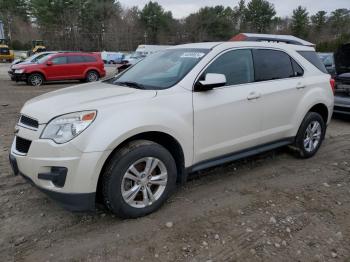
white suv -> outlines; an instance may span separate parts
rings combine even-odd
[[[76,86],[45,94],[28,101],[22,109],[10,155],[10,161],[16,174],[21,174],[39,188],[71,210],[80,211],[94,209],[96,199],[100,199],[114,213],[121,217],[139,217],[154,211],[161,206],[175,189],[176,183],[184,182],[189,173],[290,144],[303,159],[313,156],[320,147],[332,115],[334,98],[331,79],[312,48],[298,45],[256,42],[226,42],[222,43],[201,43],[176,46],[149,56],[126,71],[106,81]]]

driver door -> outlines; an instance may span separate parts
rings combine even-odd
[[[242,150],[259,144],[260,134],[262,127],[262,123],[263,109],[260,92],[254,83],[254,71],[252,51],[248,49],[229,50],[222,54],[211,63],[198,80],[204,80],[207,73],[224,74],[226,77],[226,85],[212,90],[193,93],[194,121],[194,149],[195,154],[194,164],[200,162]]]
[[[47,80],[62,80],[67,79],[67,77],[70,73],[68,69],[67,70],[68,62],[67,56],[55,56],[57,57],[53,57],[50,61],[53,63],[50,65],[46,65],[46,66],[44,70],[46,71]]]

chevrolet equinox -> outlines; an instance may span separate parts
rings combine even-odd
[[[291,146],[300,158],[311,158],[320,147],[332,115],[334,96],[333,92],[334,82],[327,73],[312,47],[282,43],[252,42],[227,42],[222,43],[200,43],[175,46],[151,55],[120,74],[108,80],[66,88],[42,95],[26,102],[21,111],[10,155],[10,161],[15,174],[19,174],[70,210],[81,211],[94,209],[96,200],[100,200],[114,213],[123,218],[133,218],[143,216],[156,210],[167,200],[178,184],[184,182],[189,173],[283,146]]]

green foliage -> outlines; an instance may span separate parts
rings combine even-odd
[[[200,37],[199,41],[212,41],[225,39],[229,39],[233,35],[234,31],[233,20],[234,14],[233,10],[229,7],[226,8],[222,6],[217,6],[213,7],[206,7],[202,8],[196,13],[191,15],[186,21],[188,23],[194,23],[190,34],[197,35],[200,31]]]
[[[174,19],[171,12],[165,11],[161,5],[155,1],[149,1],[141,11],[138,7],[122,8],[118,0],[0,0],[0,18],[4,21],[6,33],[10,31],[12,36],[12,45],[20,49],[24,47],[22,43],[30,43],[33,38],[44,39],[49,49],[64,50],[133,50],[138,44],[178,44],[188,42],[213,41],[226,41],[239,32],[250,32],[280,34],[292,34],[316,43],[322,51],[333,51],[341,41],[347,41],[350,34],[350,9],[338,9],[328,14],[324,11],[320,11],[310,17],[306,9],[299,6],[293,12],[293,16],[282,18],[277,16],[274,6],[267,0],[240,0],[236,6],[226,7],[222,6],[204,7],[182,19]]]
[[[316,15],[311,16],[311,22],[313,27],[318,31],[320,31],[324,29],[326,25],[327,21],[327,12],[323,11],[320,11],[315,14]]]
[[[321,42],[317,44],[316,49],[319,52],[335,52],[342,44],[346,43],[350,43],[350,34],[344,34],[342,35],[341,35],[337,38],[332,40]]]
[[[275,8],[272,4],[265,0],[251,0],[248,4],[246,9],[245,12],[245,20],[248,24],[249,28],[251,32],[261,33],[265,33],[268,32],[273,21],[273,19],[276,14]]]
[[[348,9],[336,9],[336,10],[332,12],[330,18],[329,17],[329,22],[331,26],[334,33],[339,36],[341,34],[347,33],[348,29],[349,31],[350,17],[350,10]]]
[[[144,26],[146,30],[146,37],[148,37],[150,43],[157,43],[158,38],[158,34],[160,31],[164,31],[168,29],[173,20],[172,13],[170,12],[165,12],[163,8],[157,2],[153,2],[151,1],[147,4],[146,4],[140,13],[140,19]]]
[[[291,28],[293,35],[303,38],[307,38],[309,30],[309,19],[307,9],[300,6],[297,7],[297,8],[293,10],[292,23]]]
[[[27,14],[27,1],[25,0],[0,0],[0,15],[1,19],[5,21],[6,20],[8,19],[8,16],[20,16],[24,19],[22,20],[26,20],[28,19]]]

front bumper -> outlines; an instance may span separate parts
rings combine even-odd
[[[17,82],[23,81],[27,81],[27,75],[23,73],[21,74],[16,73],[12,73],[11,78],[13,80]]]
[[[30,177],[24,174],[19,171],[16,158],[10,153],[9,158],[12,169],[15,175],[21,175],[25,179],[31,184],[46,194],[51,198],[61,204],[61,206],[70,211],[80,212],[83,211],[91,211],[95,210],[95,200],[96,196],[95,193],[64,193],[48,190],[37,185],[33,181]]]
[[[15,137],[11,148],[10,161],[12,167],[15,174],[20,174],[41,190],[46,193],[52,198],[59,201],[65,208],[74,211],[86,211],[93,210],[95,206],[95,197],[98,180],[100,174],[104,163],[109,155],[110,151],[94,152],[82,152],[71,142],[63,144],[55,144],[52,140],[40,139],[40,135],[45,125],[39,125],[39,129],[32,129],[26,128],[20,125],[17,125],[18,132]],[[27,152],[19,150],[21,144],[16,142],[21,140],[21,138],[30,142]]]
[[[12,81],[16,81],[15,80],[14,70],[10,70],[9,69],[8,74],[10,77]]]

